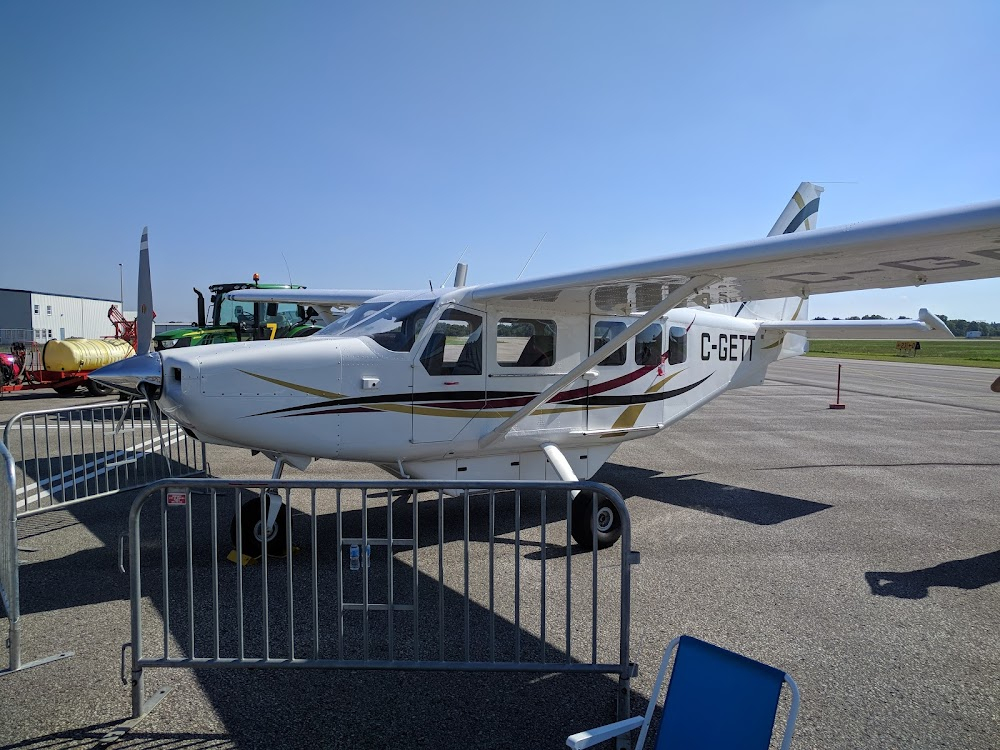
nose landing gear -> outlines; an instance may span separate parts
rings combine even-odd
[[[231,524],[231,539],[235,550],[239,536],[244,557],[257,558],[266,553],[271,556],[286,556],[288,549],[287,529],[288,523],[288,509],[282,501],[280,493],[273,489],[267,489],[265,493],[263,513],[260,496],[252,493],[243,493],[248,499],[242,503],[240,510],[240,521],[238,526],[235,514]],[[280,479],[286,460],[277,457],[272,475],[273,480]]]
[[[266,538],[266,553],[272,556],[284,556],[287,551],[287,509],[276,492],[268,491],[265,495],[265,508],[262,522],[261,501],[258,495],[250,493],[243,493],[249,498],[242,503],[239,530],[235,514],[231,524],[231,539],[235,550],[237,546],[237,533],[241,538],[242,554],[251,558],[257,558],[264,554]]]

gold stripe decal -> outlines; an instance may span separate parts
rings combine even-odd
[[[618,418],[612,426],[612,429],[630,429],[634,427],[640,416],[642,411],[647,404],[635,404],[627,407]],[[646,394],[660,391],[666,383],[684,370],[673,373],[652,385],[646,390]]]
[[[798,316],[801,311],[805,301],[805,298],[800,298],[798,306],[795,311],[790,320],[797,320]]]
[[[317,389],[299,385],[286,381],[257,374],[248,371],[238,370],[245,374],[273,384],[285,387],[292,390],[334,400],[344,398],[344,394]]]

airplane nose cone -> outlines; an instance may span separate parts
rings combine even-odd
[[[89,377],[97,382],[128,394],[142,397],[146,395],[141,388],[142,385],[151,385],[158,389],[162,382],[162,367],[160,355],[156,352],[151,352],[145,355],[137,355],[105,366],[91,373]]]

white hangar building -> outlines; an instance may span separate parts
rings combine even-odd
[[[120,309],[120,302],[116,300],[44,293],[25,290],[0,288],[0,345],[6,345],[14,341],[34,341],[40,344],[50,339],[62,340],[73,337],[88,338],[98,338],[115,335],[115,329],[108,316],[109,308],[113,306]]]

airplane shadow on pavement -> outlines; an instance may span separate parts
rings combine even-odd
[[[865,573],[865,578],[874,596],[890,596],[905,599],[922,599],[928,597],[930,587],[949,587],[971,590],[1000,582],[1000,550],[966,559],[947,561],[931,567],[907,572],[871,571]]]
[[[676,506],[700,511],[759,525],[773,525],[812,514],[832,507],[824,503],[697,479],[697,474],[666,476],[655,471],[630,466],[608,463],[594,477],[595,481],[605,482],[616,488],[624,498],[641,497]]]

